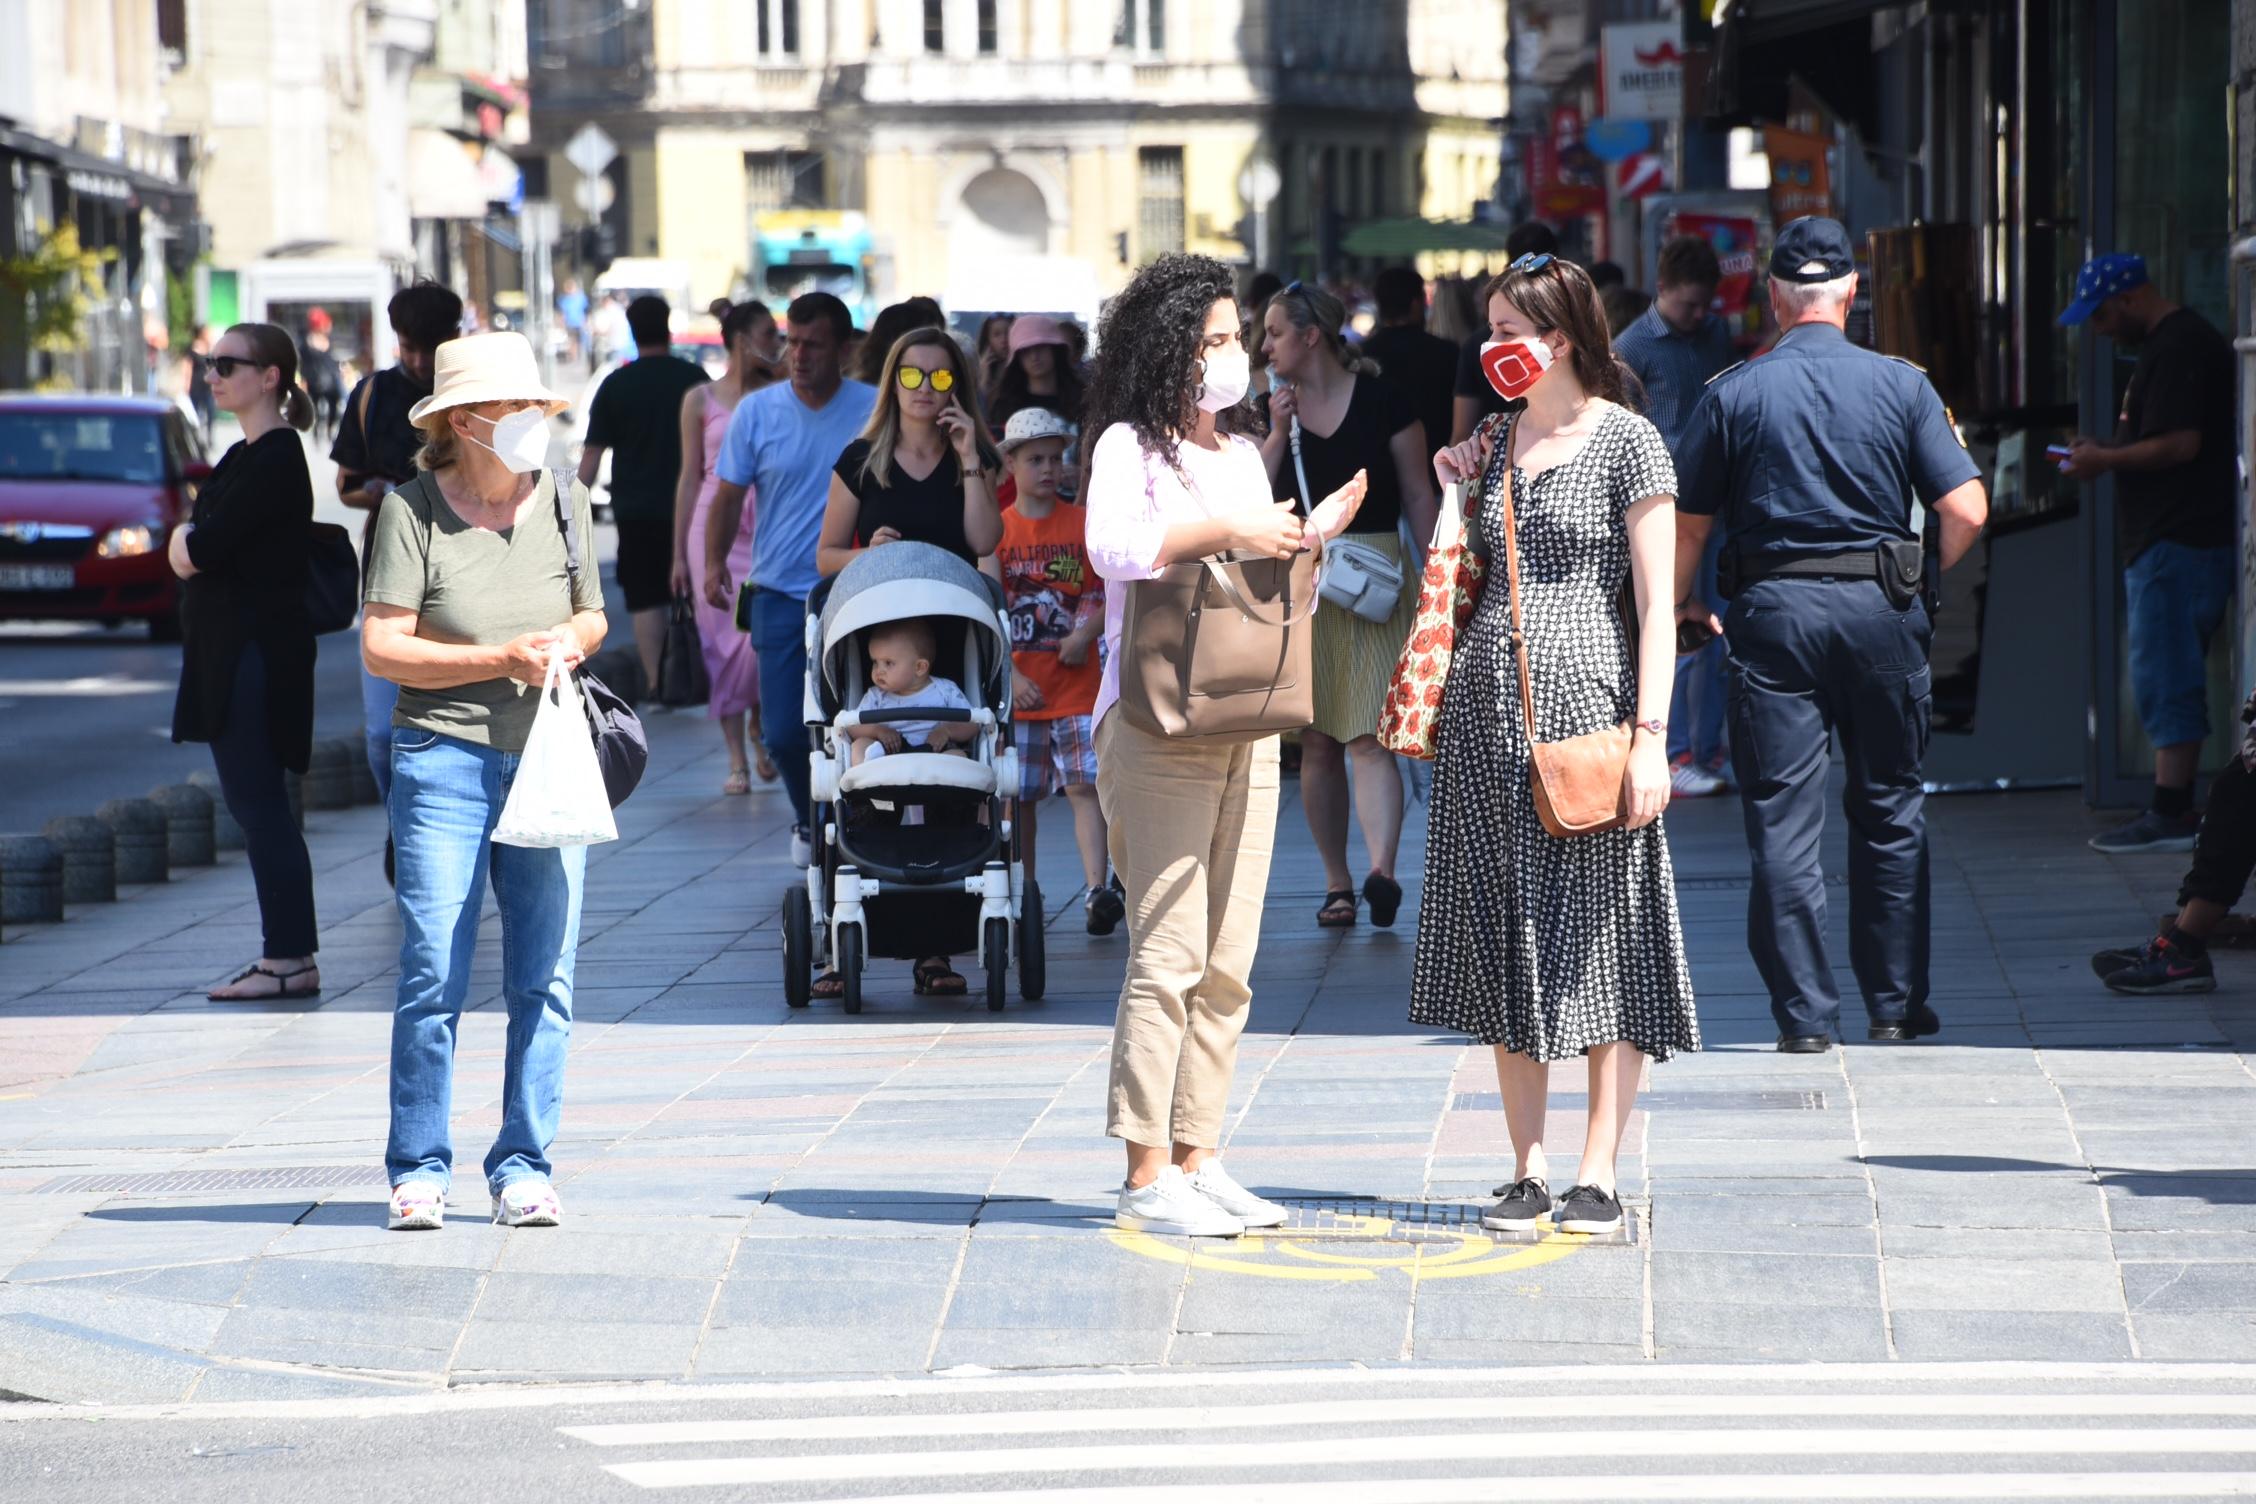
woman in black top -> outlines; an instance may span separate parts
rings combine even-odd
[[[1002,463],[978,419],[965,357],[945,329],[914,329],[894,343],[881,370],[873,414],[862,435],[848,446],[836,464],[818,549],[818,568],[825,577],[839,573],[858,553],[898,541],[921,542],[944,548],[975,566],[1002,541],[1002,524],[994,478]],[[914,969],[918,994],[963,995],[968,984],[943,955],[920,961]],[[841,995],[836,975],[824,975],[813,984],[818,999]]]
[[[209,995],[218,1000],[312,997],[320,990],[311,861],[286,796],[284,770],[304,773],[310,758],[315,642],[305,608],[313,490],[299,431],[311,426],[313,405],[297,379],[298,354],[287,332],[267,323],[230,327],[207,361],[215,406],[237,415],[246,437],[230,449],[200,489],[190,523],[173,533],[167,555],[183,586],[183,665],[172,734],[175,742],[209,742],[228,811],[243,828],[264,928],[264,955]]]
[[[975,414],[966,362],[954,340],[942,329],[918,329],[899,338],[881,370],[875,407],[864,433],[845,449],[836,464],[818,550],[818,567],[823,576],[835,575],[861,551],[896,541],[918,541],[945,548],[974,566],[1000,544],[1002,525],[993,479],[1002,464]]]
[[[1371,864],[1361,891],[1380,927],[1394,923],[1403,895],[1394,870],[1402,823],[1403,789],[1398,765],[1375,738],[1379,711],[1416,613],[1416,555],[1400,536],[1405,521],[1420,543],[1431,535],[1437,509],[1429,469],[1431,447],[1414,408],[1371,362],[1350,352],[1338,334],[1345,309],[1329,292],[1295,283],[1271,297],[1262,319],[1272,378],[1271,429],[1261,448],[1277,499],[1325,497],[1361,472],[1368,476],[1368,493],[1345,537],[1379,550],[1401,570],[1403,584],[1388,620],[1375,622],[1328,602],[1320,606],[1314,624],[1315,722],[1302,736],[1302,803],[1328,876],[1318,925],[1336,929],[1356,923],[1357,896],[1347,860],[1349,761],[1353,760],[1354,804]],[[1292,448],[1296,418],[1300,456],[1297,469]]]

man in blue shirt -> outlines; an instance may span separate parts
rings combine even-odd
[[[808,597],[818,585],[817,545],[834,467],[844,449],[863,431],[875,407],[875,388],[842,377],[842,354],[852,319],[842,300],[817,291],[793,300],[786,312],[789,379],[744,397],[734,411],[724,440],[705,538],[707,599],[718,608],[731,606],[736,583],[729,576],[728,551],[738,529],[748,487],[756,498],[749,621],[764,697],[774,710],[762,716],[763,740],[780,771],[795,814],[793,861],[802,867],[811,859],[809,745],[799,708],[807,669],[803,632]]]
[[[1656,425],[1674,457],[1707,383],[1735,361],[1734,349],[1725,322],[1711,311],[1721,274],[1714,248],[1700,236],[1676,236],[1662,248],[1658,262],[1658,289],[1651,307],[1624,329],[1614,342],[1615,353],[1636,376],[1643,390],[1645,415]],[[1672,764],[1671,791],[1675,797],[1702,797],[1719,793],[1727,786],[1719,771],[1726,756],[1723,646],[1718,640],[1677,658],[1667,750]],[[1720,529],[1714,529],[1703,554],[1696,591],[1704,598],[1714,598],[1715,561],[1724,540]]]
[[[1977,540],[1988,510],[1982,483],[1938,395],[1917,366],[1849,344],[1844,323],[1858,283],[1847,231],[1833,219],[1799,218],[1780,230],[1771,259],[1770,303],[1782,334],[1772,352],[1715,378],[1675,450],[1679,477],[1676,583],[1679,621],[1716,625],[1694,582],[1712,519],[1728,534],[1718,583],[1731,602],[1726,622],[1733,730],[1731,751],[1752,859],[1748,944],[1770,994],[1782,1052],[1826,1051],[1841,1003],[1824,947],[1826,900],[1820,857],[1829,739],[1837,733],[1847,774],[1844,801],[1849,826],[1850,956],[1870,1018],[1869,1039],[1900,1042],[1936,1032],[1941,1025],[1929,1003],[1928,871],[1921,772],[1932,698],[1922,546],[1911,521],[1915,495],[1938,526],[1940,565],[1951,567]]]

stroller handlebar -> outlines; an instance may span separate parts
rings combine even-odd
[[[900,707],[842,712],[834,722],[839,726],[872,725],[902,722],[969,723],[988,725],[995,721],[994,712],[986,709],[928,707]]]

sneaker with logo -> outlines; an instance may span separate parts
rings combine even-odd
[[[2088,842],[2090,849],[2110,854],[2189,852],[2193,850],[2199,825],[2199,814],[2190,812],[2182,816],[2168,816],[2150,809],[2115,829],[2093,837]]]
[[[552,1185],[545,1177],[523,1176],[509,1182],[493,1193],[493,1223],[509,1227],[554,1226],[561,1224],[560,1202]]]
[[[2216,985],[2214,966],[2205,948],[2197,952],[2189,950],[2182,941],[2159,935],[2147,943],[2130,964],[2105,974],[2102,979],[2107,988],[2122,993],[2143,995],[2214,992]]]
[[[390,1230],[437,1230],[443,1226],[445,1211],[445,1193],[443,1187],[428,1178],[414,1178],[397,1183],[391,1190],[388,1226]]]
[[[1169,1165],[1150,1183],[1137,1189],[1122,1184],[1116,1209],[1115,1225],[1123,1230],[1176,1236],[1235,1237],[1245,1231],[1243,1222],[1194,1189],[1179,1166]]]
[[[1243,1188],[1226,1172],[1218,1158],[1210,1158],[1186,1178],[1192,1189],[1238,1220],[1249,1230],[1282,1226],[1289,1217],[1286,1209]]]
[[[1623,1210],[1615,1193],[1596,1186],[1584,1184],[1571,1188],[1559,1202],[1557,1210],[1557,1226],[1562,1233],[1605,1234],[1621,1230],[1624,1222]]]
[[[1726,782],[1719,774],[1695,760],[1688,753],[1679,755],[1672,764],[1670,782],[1672,798],[1697,798],[1714,796],[1723,792],[1727,786]]]
[[[1495,1189],[1500,1199],[1481,1216],[1481,1227],[1495,1231],[1523,1232],[1535,1230],[1550,1218],[1554,1203],[1543,1178],[1531,1176]]]

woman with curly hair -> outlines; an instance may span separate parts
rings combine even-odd
[[[1095,706],[1098,787],[1113,863],[1126,886],[1131,951],[1115,1024],[1108,1099],[1107,1135],[1127,1141],[1127,1176],[1119,1194],[1115,1223],[1126,1230],[1223,1237],[1283,1223],[1285,1210],[1239,1187],[1215,1157],[1245,1017],[1275,830],[1279,783],[1277,738],[1229,745],[1155,735],[1118,716],[1122,655],[1140,650],[1124,633],[1127,590],[1106,590],[1106,664]],[[1355,475],[1304,520],[1290,504],[1272,504],[1260,450],[1243,432],[1250,368],[1230,271],[1212,258],[1172,253],[1146,266],[1106,308],[1084,432],[1096,434],[1086,496],[1086,547],[1096,573],[1122,583],[1156,578],[1170,565],[1228,553],[1282,560],[1340,534],[1361,504],[1366,478]]]

